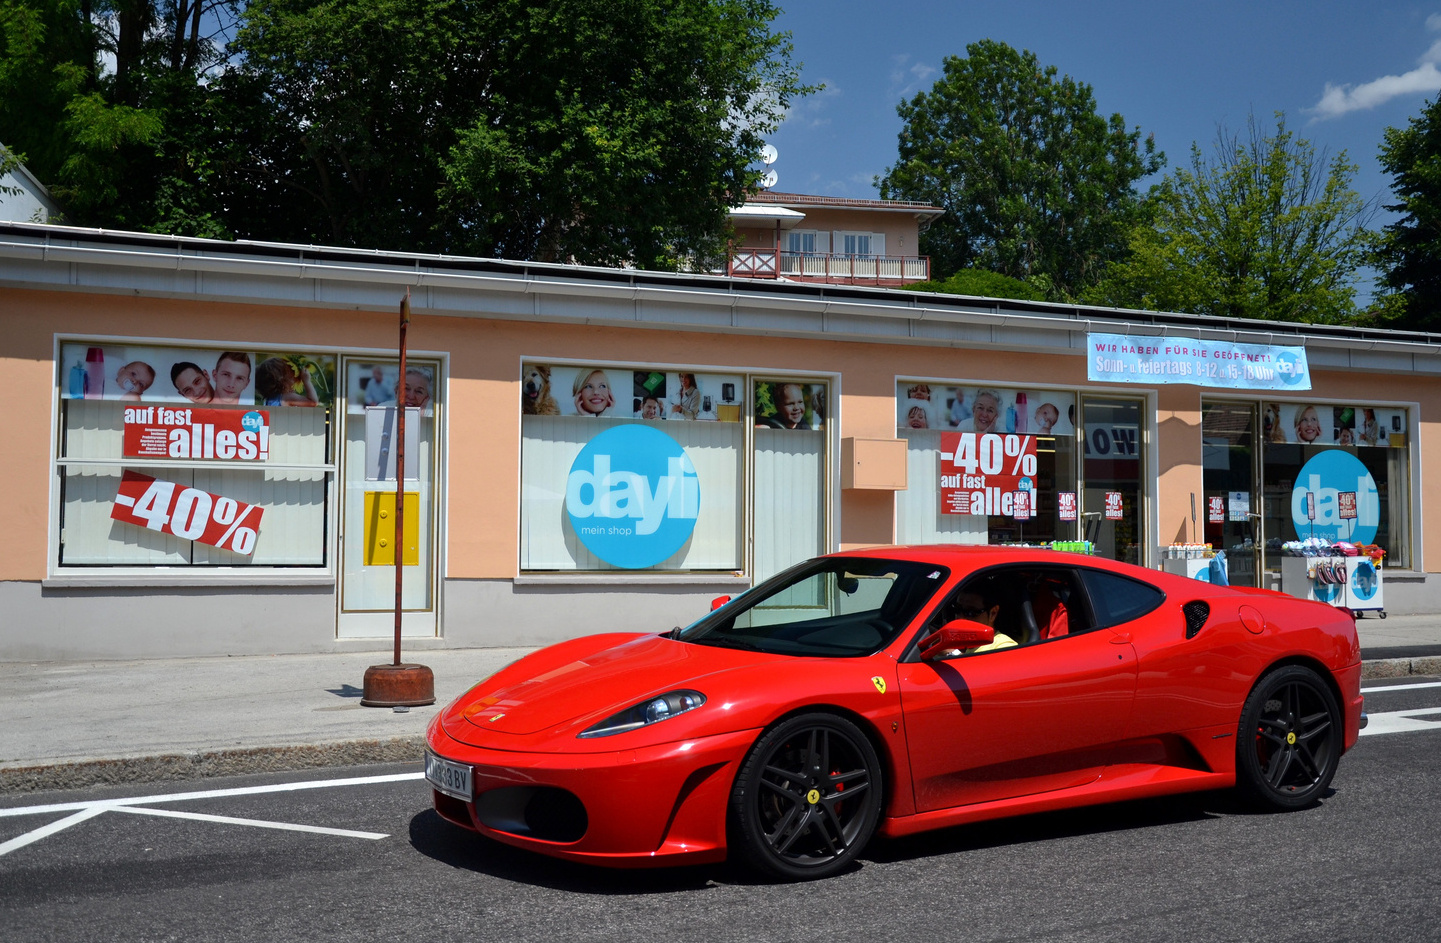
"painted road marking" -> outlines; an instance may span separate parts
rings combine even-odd
[[[1437,720],[1424,720],[1418,718],[1440,715],[1441,707],[1376,713],[1368,713],[1368,726],[1360,731],[1361,736],[1427,730],[1441,730],[1441,716],[1437,716]]]
[[[184,812],[173,810],[146,808],[130,806],[117,806],[110,810],[125,813],[192,820],[266,828],[376,840],[388,837],[387,833],[376,833],[239,818],[199,813]]]
[[[1392,691],[1407,690],[1416,690],[1420,689],[1441,687],[1441,682],[1425,682],[1414,684],[1402,684],[1365,688],[1360,689],[1362,694]]]
[[[301,825],[141,807],[159,803],[275,793],[355,785],[371,785],[424,779],[424,772],[324,780],[126,798],[52,804],[0,809],[0,818],[61,812],[75,813],[0,844],[0,857],[106,812],[113,811],[172,818],[180,818],[253,827],[278,829],[376,840],[389,835]]]

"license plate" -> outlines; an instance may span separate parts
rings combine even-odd
[[[428,752],[425,758],[425,778],[439,791],[455,798],[468,802],[472,800],[471,767],[449,761]]]

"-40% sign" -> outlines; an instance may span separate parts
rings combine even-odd
[[[247,555],[255,549],[263,508],[131,471],[125,471],[111,513],[113,519]]]
[[[1028,435],[984,433],[957,433],[958,438],[950,461],[966,475],[1004,475],[1015,478],[1035,476],[1037,469],[1036,439]]]

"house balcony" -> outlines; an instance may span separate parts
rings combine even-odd
[[[847,284],[900,285],[929,280],[930,275],[929,256],[891,256],[801,252],[768,248],[737,248],[730,252],[726,273],[733,277]]]

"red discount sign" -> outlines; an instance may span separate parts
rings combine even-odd
[[[1223,496],[1211,496],[1207,498],[1208,506],[1208,523],[1223,523],[1225,520],[1225,502]]]
[[[120,486],[112,508],[112,519],[203,543],[244,555],[250,555],[255,548],[263,508],[127,470],[123,474]]]
[[[233,461],[267,461],[269,445],[269,412],[265,410],[233,410],[186,407],[144,406],[125,408],[124,413],[123,453],[126,457],[188,459],[215,459]]]
[[[1057,497],[1057,506],[1059,519],[1063,521],[1076,521],[1078,509],[1076,492],[1058,492]]]
[[[1032,490],[1037,469],[1036,438],[1028,435],[963,432],[947,432],[941,434],[941,457],[940,492],[942,512],[948,514],[993,515],[1015,516],[1015,493]]]
[[[1105,518],[1108,520],[1123,520],[1123,496],[1121,492],[1107,491],[1105,494]]]

